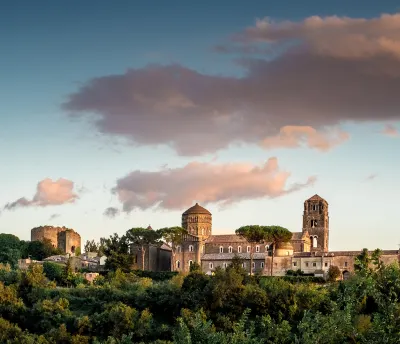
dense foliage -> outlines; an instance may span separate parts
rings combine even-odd
[[[300,274],[294,274],[280,278],[272,277],[249,276],[241,267],[241,263],[237,258],[226,270],[216,269],[214,276],[207,276],[194,267],[189,274],[170,274],[156,280],[157,274],[153,274],[154,279],[139,276],[133,272],[125,273],[118,269],[96,279],[92,285],[85,283],[80,274],[74,274],[68,266],[61,268],[52,263],[31,266],[27,271],[14,270],[8,265],[0,265],[0,343],[30,344],[77,343],[109,344],[136,343],[180,344],[199,343],[237,344],[256,343],[321,343],[396,343],[400,341],[400,270],[398,265],[384,266],[379,259],[379,252],[372,257],[365,252],[357,261],[357,272],[349,280],[329,283],[321,283]]]

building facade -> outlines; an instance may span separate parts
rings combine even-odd
[[[250,267],[250,255],[251,245],[244,239],[234,234],[224,235],[212,235],[212,214],[197,203],[182,214],[182,227],[186,229],[188,233],[182,242],[174,248],[176,252],[172,262],[173,270],[177,271],[188,272],[192,263],[198,263],[204,273],[211,274],[217,267],[226,268],[231,262],[233,257],[237,256],[243,259],[243,267],[249,272],[270,275],[280,276],[285,275],[288,270],[300,270],[307,274],[312,274],[325,277],[331,265],[337,266],[342,271],[342,278],[347,278],[354,270],[355,257],[362,251],[329,251],[329,203],[317,194],[304,201],[302,232],[293,232],[291,241],[287,243],[278,243],[275,248],[275,254],[272,260],[272,251],[270,243],[266,242],[253,245],[253,263]],[[399,261],[399,250],[387,250],[382,252],[382,261],[387,264]]]
[[[31,229],[31,241],[42,241],[46,239],[50,240],[53,246],[59,248],[63,253],[68,254],[75,254],[78,248],[81,249],[81,239],[80,234],[71,229],[64,227],[42,226]]]

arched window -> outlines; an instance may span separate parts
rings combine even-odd
[[[192,259],[191,261],[190,259],[189,261],[188,264],[189,262],[189,267],[191,267],[193,263]]]
[[[227,266],[227,263],[225,262],[224,261],[223,266],[226,270]]]
[[[222,253],[223,253],[223,246],[220,246],[219,248],[219,252]]]
[[[255,262],[252,263],[252,267],[254,270],[255,266]]]
[[[262,267],[260,268],[264,268],[264,262],[261,262],[260,266]]]
[[[256,247],[256,251],[257,253],[260,252],[260,246],[257,245]]]
[[[231,246],[230,245],[228,249],[229,253],[232,253],[233,250]]]
[[[176,262],[176,268],[179,269],[180,269],[180,262],[178,259]]]
[[[177,246],[177,248],[176,249],[179,254],[181,251],[181,246]]]
[[[313,236],[312,239],[312,247],[314,248],[318,246],[317,239],[318,237],[317,236]]]
[[[242,263],[242,268],[245,268],[246,266],[246,264],[244,263]]]
[[[209,268],[212,269],[213,269],[213,263],[209,263]]]
[[[194,250],[194,249],[193,245],[189,245],[189,252],[193,252]]]
[[[251,249],[251,247],[249,246],[247,246],[247,252],[249,253]]]
[[[267,245],[265,247],[265,251],[268,251],[270,247],[271,246]]]
[[[241,253],[242,251],[242,247],[240,246],[239,245],[237,249],[238,253]]]

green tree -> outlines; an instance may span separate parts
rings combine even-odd
[[[246,225],[248,226],[243,226],[236,230],[235,233],[239,236],[245,239],[250,245],[250,275],[252,275],[253,269],[253,248],[256,243],[259,243],[264,241],[267,237],[267,233],[265,229],[265,226],[253,225]]]
[[[15,235],[2,233],[0,236],[0,263],[9,264],[14,268],[18,265],[18,261],[21,257],[21,247],[23,243]]]
[[[26,242],[24,246],[23,252],[23,256],[27,258],[29,257],[30,258],[34,260],[42,261],[44,259],[53,255],[58,255],[63,253],[60,249],[53,247],[51,240],[45,238],[43,241],[34,241]]]
[[[95,240],[90,240],[92,241],[87,240],[84,246],[84,249],[85,253],[91,252],[95,252],[97,253],[99,249],[99,244],[96,243]]]
[[[369,267],[371,260],[368,249],[364,248],[360,254],[355,258],[354,267],[355,271],[357,271],[362,274],[366,275],[370,273],[371,271]]]
[[[171,269],[173,271],[175,270],[175,266],[174,264],[176,255],[176,251],[178,246],[182,245],[183,240],[185,235],[187,232],[184,228],[177,226],[173,227],[168,227],[159,229],[159,233],[166,243],[170,245],[172,250]]]
[[[339,276],[341,275],[341,271],[340,271],[339,267],[332,265],[329,268],[328,273],[327,280],[331,282],[336,281]]]
[[[281,242],[288,242],[290,241],[292,237],[292,233],[287,229],[283,227],[274,225],[272,226],[264,226],[263,228],[265,232],[265,240],[271,243],[272,245],[271,269],[270,274],[273,275],[273,268],[275,252],[276,245]]]
[[[117,233],[116,233],[107,239],[104,239],[103,244],[104,253],[107,257],[105,268],[109,270],[116,271],[118,268],[125,272],[130,272],[133,262],[133,258],[129,251],[129,243],[126,236],[119,237]]]
[[[138,228],[133,228],[127,231],[126,236],[129,244],[140,248],[141,252],[142,268],[143,271],[145,268],[145,260],[146,248],[150,245],[159,245],[162,243],[161,240],[162,235],[160,231],[156,231],[140,227],[136,227]]]

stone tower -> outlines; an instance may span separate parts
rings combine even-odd
[[[308,232],[310,236],[311,242],[311,251],[319,251],[328,252],[329,242],[329,220],[328,205],[327,201],[322,198],[316,194],[304,202],[303,225],[303,233]]]
[[[188,233],[181,244],[176,249],[174,266],[174,270],[182,271],[186,272],[190,271],[190,265],[195,262],[201,265],[201,257],[204,252],[204,245],[205,241],[212,233],[212,214],[206,209],[202,207],[197,203],[182,214],[182,227],[187,230]]]

